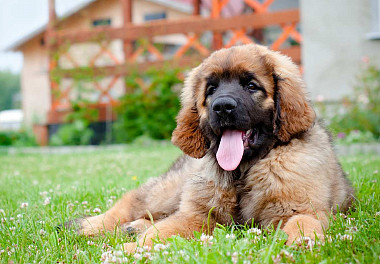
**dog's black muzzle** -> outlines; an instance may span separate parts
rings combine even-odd
[[[224,130],[228,129],[237,130],[246,130],[250,129],[251,122],[248,110],[249,108],[247,101],[251,102],[252,101],[248,93],[245,93],[242,88],[238,83],[232,82],[228,82],[220,84],[217,90],[211,97],[211,102],[209,107],[210,119],[210,124],[212,129],[216,135],[220,136]],[[243,98],[245,94],[247,98]]]

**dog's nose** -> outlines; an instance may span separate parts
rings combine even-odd
[[[215,99],[215,100],[212,105],[212,109],[217,115],[222,116],[226,116],[230,114],[233,110],[237,108],[237,103],[233,98],[229,97],[222,97]]]

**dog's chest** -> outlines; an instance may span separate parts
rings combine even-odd
[[[242,224],[249,223],[253,220],[257,224],[268,224],[269,219],[276,215],[281,214],[283,208],[282,204],[278,202],[278,197],[281,196],[282,190],[281,184],[276,176],[272,173],[270,162],[262,162],[257,163],[249,170],[237,180],[235,181],[236,197],[238,206],[237,211],[237,221]]]

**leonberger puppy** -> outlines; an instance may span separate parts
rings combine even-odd
[[[141,232],[136,243],[126,243],[123,248],[132,253],[138,245],[152,245],[152,238],[164,240],[174,235],[191,238],[195,231],[206,232],[213,229],[217,223],[225,225],[253,223],[258,226],[279,225],[288,234],[288,245],[302,236],[323,238],[323,232],[328,226],[330,213],[345,212],[352,203],[353,191],[335,155],[329,134],[316,120],[316,115],[307,97],[298,67],[286,56],[259,45],[250,44],[216,51],[190,72],[185,81],[181,99],[182,106],[177,118],[177,126],[173,133],[172,140],[184,153],[164,175],[151,179],[140,187],[127,193],[110,209],[104,214],[76,220],[78,234],[93,235],[116,229]]]

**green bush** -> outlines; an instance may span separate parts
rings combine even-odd
[[[370,132],[375,139],[380,140],[380,71],[378,67],[369,64],[358,77],[358,83],[354,90],[354,96],[351,98],[348,97],[343,99],[343,103],[345,110],[343,114],[333,117],[331,121],[330,127],[335,134],[342,133],[349,135],[353,131]],[[358,133],[352,136],[353,138],[358,137]],[[368,133],[364,138],[371,138]]]
[[[94,133],[89,127],[90,123],[97,120],[98,116],[98,110],[90,108],[87,102],[82,101],[80,102],[73,103],[72,108],[73,111],[69,114],[65,118],[68,123],[61,126],[57,132],[51,138],[49,144],[54,146],[71,145],[86,145],[90,144],[91,139]]]
[[[12,145],[13,138],[12,140],[12,134],[9,132],[0,132],[0,146],[8,146]]]
[[[4,131],[0,132],[0,146],[37,146],[36,140],[34,136],[30,131],[23,130],[21,131]]]
[[[143,134],[154,139],[169,139],[173,130],[176,126],[175,117],[179,109],[180,104],[178,95],[173,88],[182,81],[178,78],[179,69],[164,70],[150,70],[141,75],[136,73],[126,78],[126,85],[134,90],[130,93],[128,93],[120,99],[120,105],[117,109],[118,119],[114,124],[113,129],[116,142],[121,143],[130,142]],[[144,83],[149,83],[149,87],[142,87],[140,80],[145,80]]]

